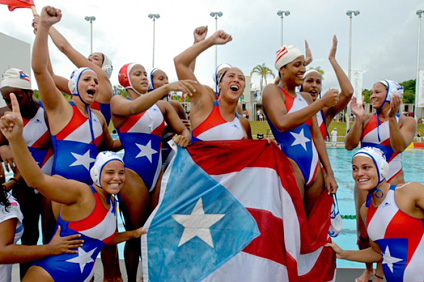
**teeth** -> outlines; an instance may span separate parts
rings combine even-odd
[[[367,179],[362,179],[358,180],[358,182],[365,182],[369,180]]]

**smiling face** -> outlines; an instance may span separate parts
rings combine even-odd
[[[148,82],[147,73],[145,69],[142,65],[136,64],[131,68],[129,80],[130,78],[132,86],[138,92],[143,94],[147,92],[148,88]]]
[[[236,102],[243,93],[245,86],[245,77],[243,73],[240,69],[236,68],[229,68],[223,76],[221,80],[218,85],[218,89],[220,90],[220,97],[225,97]]]
[[[318,72],[312,71],[306,75],[302,83],[303,91],[309,93],[314,101],[316,100],[321,90],[322,82],[322,80],[321,76]]]
[[[90,70],[85,70],[81,75],[78,82],[78,90],[79,94],[82,99],[86,104],[90,104],[93,103],[98,92],[99,87],[98,84],[98,80],[97,75],[94,71]]]
[[[101,172],[100,183],[103,190],[109,194],[115,194],[119,193],[123,186],[126,178],[125,173],[125,168],[122,162],[117,160],[113,160],[105,164]]]
[[[378,173],[374,162],[371,158],[361,155],[357,155],[359,156],[354,157],[352,161],[352,176],[356,184],[360,190],[368,191],[376,187],[377,187],[379,179],[378,178]]]
[[[154,88],[156,89],[160,87],[169,83],[168,81],[168,77],[165,72],[159,69],[155,71],[154,72],[152,76],[152,80]]]
[[[303,55],[298,57],[294,60],[286,65],[280,68],[280,75],[282,79],[286,84],[291,86],[293,87],[301,85],[303,81],[303,77],[306,69],[305,68],[305,64],[304,57]]]
[[[92,53],[88,58],[88,60],[101,68],[103,64],[104,58],[103,54],[99,52],[94,52],[96,53]]]
[[[372,93],[370,97],[372,106],[374,109],[378,109],[381,108],[382,104],[384,103],[387,91],[387,87],[380,83],[377,83],[373,85]]]

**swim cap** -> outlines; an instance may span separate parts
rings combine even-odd
[[[126,63],[120,70],[118,76],[119,83],[126,89],[131,89],[135,91],[138,95],[143,95],[137,91],[132,85],[130,78],[130,73],[131,69],[138,63]]]
[[[221,63],[223,64],[218,65],[214,74],[213,75],[213,80],[215,84],[215,93],[218,94],[218,85],[222,78],[223,74],[225,74],[225,72],[224,72],[218,77],[219,72],[223,69],[227,68],[228,69],[233,67],[231,65],[226,63]]]
[[[149,91],[155,90],[155,87],[153,83],[153,75],[155,71],[159,70],[158,68],[154,68],[147,73],[149,73],[148,78],[149,83],[148,90]]]
[[[359,156],[364,156],[372,159],[376,167],[379,180],[378,184],[379,184],[384,180],[388,173],[389,169],[389,165],[382,150],[379,149],[374,147],[364,147],[359,150],[353,155],[352,160],[356,157]]]
[[[303,53],[293,45],[283,45],[276,53],[276,55],[275,68],[279,71],[281,67],[285,66],[286,65],[293,61],[298,57],[303,55]]]
[[[303,78],[307,78],[305,77],[311,73],[315,73],[319,74],[319,75],[321,78],[322,80],[322,74],[318,71],[314,69],[310,69],[304,73]]]
[[[85,67],[83,68],[79,68],[73,71],[68,82],[68,87],[72,95],[75,95],[80,96],[78,88],[78,84],[82,73],[89,70],[94,72],[91,68]]]
[[[386,95],[385,102],[390,102],[395,94],[396,95],[397,95],[402,99],[404,91],[403,87],[397,82],[392,80],[383,80],[379,82],[384,85],[387,89]]]
[[[103,58],[102,70],[107,74],[108,78],[110,78],[113,71],[113,67],[111,59],[108,57],[103,53],[102,52]]]
[[[30,78],[29,77],[26,73],[19,69],[15,68],[12,68],[7,70],[3,73],[2,78],[0,84],[0,88],[9,87],[27,90],[32,90]]]
[[[90,170],[90,175],[93,181],[98,187],[102,187],[100,182],[100,178],[102,170],[105,165],[111,161],[116,160],[120,161],[123,165],[124,164],[123,160],[119,155],[114,152],[110,151],[104,151],[102,152],[101,152],[97,155],[96,160],[93,166]]]

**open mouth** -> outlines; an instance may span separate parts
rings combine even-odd
[[[96,94],[95,93],[95,91],[91,89],[89,89],[88,91],[87,89],[87,94],[92,95]]]
[[[238,91],[239,89],[239,87],[235,85],[231,86],[230,85],[230,89],[233,91]]]

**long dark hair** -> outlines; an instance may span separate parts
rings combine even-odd
[[[11,206],[10,205],[10,201],[9,203],[7,192],[5,190],[3,184],[1,188],[0,186],[0,204],[4,205],[6,208],[7,211],[7,207]]]

